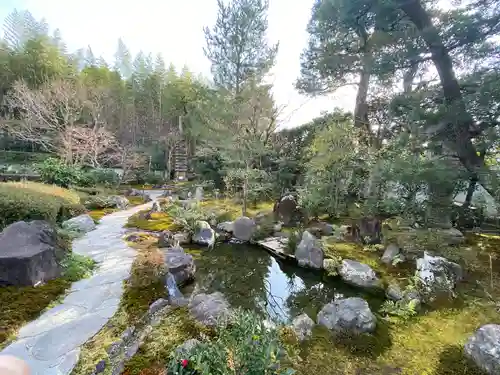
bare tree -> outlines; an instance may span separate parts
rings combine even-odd
[[[80,118],[85,106],[86,100],[81,87],[70,81],[59,80],[50,82],[39,89],[30,89],[25,82],[19,81],[15,83],[7,97],[7,103],[11,112],[11,118],[2,122],[1,127],[14,137],[22,140],[39,144],[48,151],[57,152],[59,148],[60,137],[67,127],[73,127]]]

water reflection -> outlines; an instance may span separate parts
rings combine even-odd
[[[314,319],[321,308],[338,294],[347,296],[360,295],[359,290],[351,288],[336,280],[331,279],[323,280],[323,276],[316,271],[308,270],[286,263],[277,260],[262,249],[252,246],[223,244],[210,251],[196,249],[186,250],[194,254],[197,269],[195,283],[183,293],[188,293],[194,288],[210,293],[216,291],[222,292],[234,308],[238,306],[255,311],[267,319],[287,323],[296,316],[305,312]]]

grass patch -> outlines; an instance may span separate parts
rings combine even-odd
[[[111,213],[118,211],[118,209],[112,208],[106,208],[104,209],[99,209],[91,210],[88,212],[89,216],[91,216],[94,221],[97,222],[103,217]]]
[[[146,203],[143,197],[139,196],[129,196],[127,198],[130,204],[130,207],[132,207],[144,204],[145,203]]]
[[[146,220],[144,216],[149,210],[143,210],[131,216],[128,220],[126,227],[133,228],[137,228],[142,230],[153,231],[159,231],[168,230],[175,231],[180,229],[174,222],[170,215],[166,213],[162,212],[152,213],[150,220]]]
[[[36,182],[26,181],[20,182],[7,182],[3,184],[16,189],[21,189],[45,194],[58,197],[71,204],[76,204],[80,203],[80,198],[77,192],[54,185],[50,185]]]
[[[24,287],[0,287],[0,301],[2,301],[2,307],[0,310],[0,348],[13,338],[20,327],[38,317],[44,310],[53,307],[56,303],[62,297],[73,282],[90,276],[95,266],[94,261],[89,258],[80,255],[69,253],[61,262],[63,269],[62,277],[48,282],[43,285],[35,287],[30,286]]]
[[[120,306],[117,312],[102,330],[81,347],[80,359],[72,374],[77,375],[85,375],[90,373],[94,370],[97,363],[108,358],[106,350],[111,344],[118,340],[125,329],[136,324],[147,311],[150,304],[158,299],[166,296],[163,277],[163,255],[155,245],[156,239],[151,236],[144,235],[143,240],[136,244],[129,243],[138,250],[138,254],[132,266],[131,278],[124,283],[124,292]]]
[[[234,220],[242,215],[242,204],[238,203],[234,200],[230,199],[220,199],[218,200],[212,199],[200,202],[201,208],[205,211],[211,211],[215,213],[217,217],[224,214],[227,216],[224,220]],[[262,212],[272,211],[275,202],[260,202],[255,205],[249,204],[247,208],[247,215],[250,217],[254,217],[257,213]]]

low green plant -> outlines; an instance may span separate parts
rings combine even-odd
[[[66,165],[62,160],[55,158],[47,158],[41,163],[35,165],[35,169],[40,175],[41,180],[45,183],[50,184],[54,184],[66,188],[72,185],[80,185],[84,179],[84,172],[78,167],[70,165]]]
[[[193,234],[197,229],[197,222],[201,221],[205,221],[209,219],[208,214],[201,209],[198,205],[194,204],[190,206],[184,208],[176,204],[171,204],[164,207],[163,210],[165,212],[171,217],[174,223],[182,228],[182,230],[187,231]]]
[[[328,276],[337,276],[338,274],[338,270],[342,263],[342,257],[336,255],[331,257],[324,260],[324,266],[326,273],[327,271]]]
[[[90,181],[90,185],[93,186],[97,185],[114,186],[119,183],[120,177],[113,169],[109,168],[96,168],[98,169],[93,169],[85,173],[85,177]]]
[[[61,265],[63,269],[63,277],[67,280],[73,282],[77,281],[84,278],[90,277],[94,269],[96,264],[91,258],[70,252],[66,257],[62,260]]]
[[[397,316],[403,320],[407,320],[417,315],[418,313],[417,309],[418,305],[418,301],[413,299],[408,301],[403,299],[398,301],[386,300],[379,309],[380,313],[387,315],[393,316]]]
[[[281,362],[284,356],[285,352],[281,347],[276,330],[266,328],[259,317],[252,313],[240,310],[236,310],[227,321],[221,321],[216,330],[216,336],[214,340],[201,342],[188,352],[179,352],[175,351],[171,354],[172,358],[167,368],[167,375],[181,374],[185,375],[218,374],[223,375],[230,374],[253,375],[293,375],[295,371],[288,368],[282,368]]]
[[[106,196],[89,196],[85,201],[84,203],[85,207],[92,210],[99,209],[113,208],[114,204],[108,200]]]
[[[302,238],[303,230],[298,229],[300,230],[295,230],[291,232],[289,237],[288,238],[287,246],[286,249],[288,253],[292,254],[294,253]]]

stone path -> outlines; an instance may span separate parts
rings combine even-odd
[[[100,263],[92,277],[73,283],[70,292],[59,305],[49,310],[36,319],[21,328],[16,341],[4,349],[0,354],[9,354],[23,359],[30,365],[32,375],[65,375],[70,373],[78,361],[81,346],[99,331],[117,311],[123,291],[123,282],[129,275],[136,252],[125,243],[122,238],[126,231],[124,226],[131,215],[141,210],[151,207],[153,202],[163,192],[159,191],[150,191],[152,202],[123,211],[117,212],[103,217],[96,229],[73,242],[73,252],[90,257]]]

